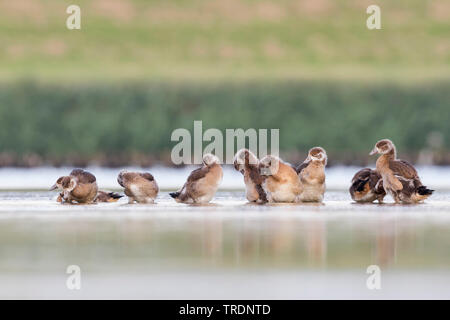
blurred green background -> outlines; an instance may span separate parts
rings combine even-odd
[[[170,164],[171,132],[180,127],[192,130],[194,120],[203,120],[203,128],[279,128],[282,156],[291,161],[300,161],[311,146],[321,145],[330,153],[330,163],[361,164],[368,162],[367,154],[378,138],[391,138],[396,143],[402,157],[417,161],[425,151],[434,153],[433,162],[439,164],[450,164],[450,0],[277,0],[157,0],[82,0],[72,1],[50,0],[0,0],[0,165],[86,164],[91,163],[114,166],[128,164],[149,165],[159,161]],[[368,30],[366,9],[371,3],[381,6],[382,30]],[[71,3],[81,6],[81,30],[68,30],[66,9]]]

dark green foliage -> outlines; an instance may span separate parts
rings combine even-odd
[[[74,155],[88,159],[101,155],[124,155],[133,153],[155,155],[169,152],[175,143],[170,141],[172,131],[177,128],[186,128],[192,132],[194,120],[203,120],[203,129],[216,128],[223,130],[227,128],[280,128],[280,146],[283,151],[305,151],[313,145],[321,145],[338,158],[345,158],[346,151],[365,155],[379,138],[391,138],[402,151],[414,153],[427,145],[427,137],[435,131],[443,135],[446,149],[450,149],[450,125],[450,82],[445,82],[409,85],[383,84],[370,85],[352,82],[328,83],[310,81],[278,82],[204,83],[183,84],[165,83],[139,83],[102,85],[94,84],[67,87],[63,85],[39,85],[31,83],[0,85],[0,152],[18,155],[36,154],[46,159],[56,159]]]

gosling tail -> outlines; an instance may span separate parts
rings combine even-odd
[[[417,188],[417,193],[422,196],[429,196],[433,194],[434,190],[429,189],[425,186],[421,186]]]
[[[414,195],[412,197],[413,201],[416,202],[421,203],[429,197],[434,191],[434,190],[429,189],[425,186],[418,186],[420,187],[416,188]]]
[[[108,193],[108,196],[113,199],[116,200],[117,200],[123,197],[123,195],[113,192],[109,192],[111,193]]]
[[[176,199],[180,196],[180,192],[172,192],[168,194],[173,198]]]
[[[355,189],[357,192],[361,192],[364,191],[365,186],[368,181],[368,179],[362,180],[360,179],[356,181],[355,182],[353,185]]]

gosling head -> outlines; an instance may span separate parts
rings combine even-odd
[[[234,158],[233,164],[235,169],[243,174],[244,173],[245,165],[246,163],[256,165],[260,164],[258,159],[250,150],[246,149],[240,149],[236,154]]]
[[[370,155],[379,154],[387,154],[393,151],[395,155],[396,150],[395,146],[391,140],[387,139],[382,139],[376,143],[373,149],[370,153]]]
[[[277,173],[278,172],[279,164],[281,160],[277,157],[273,155],[267,155],[261,159],[259,163],[260,173],[263,175],[273,175]]]
[[[52,187],[50,190],[60,189],[65,191],[70,192],[77,187],[77,182],[75,178],[70,176],[65,176],[63,177],[58,178],[57,182]]]
[[[50,191],[57,190],[55,189],[62,190],[63,188],[63,183],[66,184],[67,184],[68,180],[69,182],[71,178],[70,176],[61,176],[63,177],[59,177],[56,182],[49,190]]]
[[[117,179],[118,184],[121,186],[125,188],[125,174],[129,172],[127,170],[123,170],[119,172]]]
[[[325,150],[321,147],[315,147],[311,149],[310,149],[308,153],[308,159],[312,161],[317,161],[322,162],[326,167],[327,163],[327,154]]]
[[[220,164],[220,161],[218,157],[212,154],[208,153],[203,156],[203,164],[209,167],[214,165],[216,164]]]

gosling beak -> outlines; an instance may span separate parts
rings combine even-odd
[[[376,147],[370,152],[369,156],[370,155],[373,155],[378,153],[378,151]]]
[[[56,184],[55,184],[48,190],[51,191],[52,191],[58,188]]]

